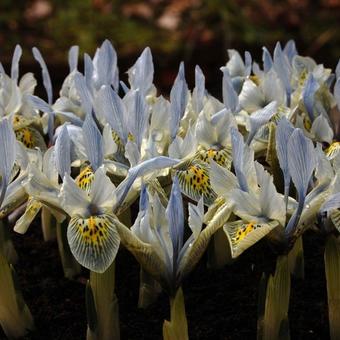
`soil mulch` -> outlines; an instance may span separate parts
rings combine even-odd
[[[256,339],[258,289],[262,271],[272,265],[269,251],[264,243],[259,243],[240,256],[237,261],[218,270],[207,269],[205,256],[183,284],[190,339]],[[36,224],[31,226],[26,235],[12,234],[14,243],[21,259],[15,266],[25,299],[35,319],[36,331],[24,339],[68,339],[85,339],[86,331],[85,284],[88,274],[85,270],[83,276],[77,280],[73,281],[64,278],[55,241],[43,242],[40,228]],[[291,339],[329,339],[327,299],[323,260],[324,240],[320,235],[309,232],[304,237],[305,263],[305,280],[293,279],[289,314],[291,334]],[[137,309],[139,278],[139,266],[135,260],[124,248],[118,254],[116,270],[117,274],[116,292],[119,300],[120,312],[121,340],[162,339],[162,321],[169,316],[168,297],[163,293],[154,304],[145,310]],[[0,339],[6,338],[0,329]]]

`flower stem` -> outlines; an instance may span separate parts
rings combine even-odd
[[[188,328],[186,315],[185,310],[184,297],[183,292],[181,286],[177,291],[175,297],[170,297],[170,321],[165,320],[163,324],[163,340],[189,340],[188,333]]]
[[[324,257],[326,277],[327,284],[328,302],[329,323],[330,331],[330,335],[331,339],[339,339],[340,335],[340,243],[338,239],[332,235],[328,239],[326,245]]]
[[[87,335],[87,340],[120,340],[119,317],[118,300],[114,291],[115,289],[115,262],[113,262],[109,268],[105,272],[101,274],[93,272],[90,273],[90,279],[88,282],[86,290],[86,300],[88,324]]]

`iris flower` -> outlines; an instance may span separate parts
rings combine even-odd
[[[211,172],[212,185],[219,195],[232,205],[234,213],[242,219],[240,220],[228,223],[224,226],[224,230],[230,242],[232,257],[236,257],[279,225],[283,226],[285,222],[285,213],[283,197],[277,192],[270,174],[265,171],[262,165],[257,162],[254,163],[254,154],[252,149],[244,143],[242,135],[235,129],[231,129],[233,153],[233,163],[235,175],[230,171],[222,168],[213,162]]]

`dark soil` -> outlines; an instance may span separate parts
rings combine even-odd
[[[183,284],[190,339],[256,339],[258,289],[262,271],[272,264],[271,253],[263,242],[250,249],[232,264],[218,270],[207,269],[206,265],[207,259],[203,258],[196,269]],[[84,276],[76,281],[64,279],[56,242],[43,242],[40,228],[36,225],[31,227],[25,236],[13,234],[14,242],[20,258],[16,268],[26,302],[35,318],[36,330],[25,339],[84,339],[86,332],[86,314],[84,302],[85,283],[88,273],[84,272]],[[309,232],[304,237],[305,259],[305,280],[293,279],[292,284],[290,309],[289,314],[292,339],[329,339],[326,290],[323,261],[324,241],[321,236]],[[163,320],[169,317],[168,297],[163,293],[155,304],[145,310],[137,309],[139,278],[139,267],[134,258],[124,249],[120,250],[117,260],[117,294],[120,305],[121,338],[124,340],[161,339]],[[0,332],[0,339],[6,338]]]

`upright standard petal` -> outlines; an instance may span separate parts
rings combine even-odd
[[[111,211],[113,206],[113,202],[115,201],[115,187],[114,185],[105,173],[103,165],[99,168],[98,168],[94,175],[94,178],[90,193],[91,204],[97,207],[101,210],[106,211]]]
[[[203,73],[201,69],[198,65],[196,65],[195,70],[195,87],[193,91],[192,100],[193,104],[193,108],[196,113],[200,113],[203,108],[203,106],[205,91],[205,78]]]
[[[84,123],[82,129],[84,139],[84,143],[87,155],[92,167],[94,171],[102,165],[104,160],[102,136],[93,118],[91,113],[87,115]]]
[[[302,97],[303,95],[303,101],[307,111],[309,117],[312,122],[314,121],[315,117],[314,113],[314,109],[315,95],[320,86],[316,79],[314,78],[312,73],[310,73],[306,82],[303,92]]]
[[[64,124],[56,140],[55,147],[55,160],[57,169],[60,177],[63,178],[65,174],[65,173],[70,174],[71,168],[71,160],[70,156],[71,148],[71,143],[67,128],[65,124]]]
[[[52,84],[49,72],[45,62],[39,50],[35,47],[32,48],[33,55],[36,60],[40,65],[42,72],[43,83],[46,90],[48,100],[48,104],[51,105],[53,101],[53,95]]]
[[[125,120],[127,116],[126,108],[123,102],[116,92],[109,86],[102,86],[100,90],[97,93],[94,104],[96,112],[101,116],[109,123],[111,127],[119,136],[125,144],[127,140],[128,135],[128,131],[126,129],[126,124]]]
[[[265,47],[262,48],[263,52],[262,57],[263,64],[263,68],[265,73],[269,72],[273,65],[273,61],[271,56],[267,48]]]
[[[129,81],[131,88],[136,90],[139,89],[141,93],[145,96],[150,90],[153,83],[154,69],[151,51],[149,47],[146,47],[133,66],[129,69],[128,73],[129,77]]]
[[[298,55],[298,54],[295,42],[294,40],[289,40],[286,44],[283,50],[288,59],[290,63],[291,65],[292,63],[292,61],[295,56]]]
[[[22,47],[21,49],[20,45],[16,45],[13,55],[12,59],[11,72],[11,79],[15,81],[15,83],[17,83],[19,74],[19,62],[22,55]]]
[[[2,179],[1,180],[0,205],[3,201],[6,189],[10,179],[11,173],[16,157],[16,137],[9,121],[6,117],[0,120],[0,171]]]
[[[87,115],[91,114],[92,112],[92,105],[93,105],[92,101],[92,97],[87,86],[85,78],[81,73],[77,72],[74,76],[74,84],[78,94],[80,98],[81,105]]]
[[[139,90],[130,90],[128,94],[124,98],[124,102],[127,108],[128,118],[126,121],[129,130],[128,132],[132,135],[132,139],[134,139],[139,149],[141,148],[142,141],[144,137],[146,130],[149,116],[149,112],[147,103],[145,98]]]
[[[259,128],[268,122],[271,118],[277,111],[277,104],[275,100],[267,105],[263,108],[251,114],[250,119],[250,131],[247,140],[247,144],[249,145],[257,132],[258,132]]]
[[[187,83],[185,79],[184,68],[184,64],[185,63],[181,62],[178,73],[170,93],[171,126],[171,138],[174,139],[177,133],[180,121],[184,114],[187,105],[188,97],[188,87]]]
[[[283,173],[284,179],[284,192],[286,205],[287,207],[290,181],[291,177],[289,172],[288,161],[288,142],[290,137],[294,130],[294,128],[286,118],[282,118],[278,123],[276,131],[276,147],[277,155],[281,169]]]
[[[78,62],[79,50],[79,46],[75,45],[71,47],[68,54],[68,61],[70,72],[70,73],[75,70],[77,70]]]
[[[283,53],[280,43],[278,42],[274,50],[274,68],[276,72],[281,80],[285,88],[287,97],[287,106],[290,106],[290,98],[292,90],[291,85],[291,67],[288,60],[287,56]]]
[[[238,96],[233,86],[228,70],[226,67],[222,67],[223,77],[223,84],[222,88],[223,94],[223,102],[226,108],[232,112],[233,113],[237,113],[239,104],[238,97]]]
[[[177,177],[174,177],[173,182],[172,188],[168,205],[166,211],[166,215],[168,220],[169,226],[169,230],[173,248],[173,271],[176,272],[177,266],[177,262],[180,251],[183,245],[184,224],[184,220],[183,205],[181,193]]]
[[[102,44],[97,50],[95,56],[93,60],[94,69],[93,76],[93,84],[98,91],[102,85],[109,85],[114,84],[116,89],[117,83],[115,83],[117,68],[117,56],[116,52],[109,40],[105,40]]]
[[[312,174],[316,165],[314,151],[314,147],[312,142],[309,138],[305,137],[301,129],[295,129],[290,138],[288,144],[288,163],[289,171],[291,175],[293,182],[297,190],[299,195],[299,199],[305,197]]]
[[[248,191],[248,187],[247,178],[246,178],[243,170],[244,154],[244,146],[245,148],[243,137],[239,132],[237,129],[233,128],[231,130],[232,146],[233,164],[235,172],[237,178],[239,183],[240,189],[244,191]]]
[[[316,165],[316,161],[314,153],[314,147],[312,141],[306,137],[305,137],[301,129],[296,129],[291,136],[288,143],[288,165],[290,174],[298,193],[298,207],[286,226],[286,234],[291,235],[297,225],[304,207],[307,190],[314,170]]]
[[[90,203],[90,198],[88,194],[83,190],[77,186],[73,179],[66,173],[63,180],[63,184],[60,190],[59,199],[60,199],[60,203],[65,212],[71,217],[77,215],[84,217],[89,217],[90,215],[89,209]]]

